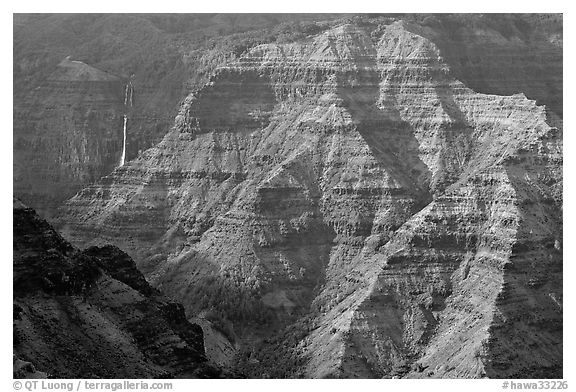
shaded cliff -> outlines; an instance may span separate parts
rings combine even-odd
[[[561,14],[455,14],[441,14],[437,15],[412,15],[413,22],[409,28],[413,32],[424,36],[434,42],[440,49],[444,58],[450,65],[455,77],[477,92],[504,95],[523,93],[529,98],[562,116],[563,66],[562,57],[563,43],[563,19]]]
[[[182,306],[170,300],[148,285],[130,257],[116,247],[108,246],[80,251],[70,245],[31,209],[15,200],[13,212],[14,220],[14,296],[13,300],[14,367],[15,377],[38,377],[43,374],[59,378],[91,378],[218,377],[221,371],[209,364],[205,356],[202,330],[198,325],[187,322]]]
[[[441,48],[412,22],[388,20],[369,23],[353,19],[318,34],[291,42],[261,44],[216,69],[206,86],[186,97],[168,135],[157,145],[72,198],[61,208],[58,220],[65,236],[80,247],[110,241],[130,254],[153,284],[183,303],[190,315],[214,308],[239,339],[237,367],[254,377],[561,377],[562,365],[562,123],[560,117],[524,94],[502,95],[479,93],[458,79]]]
[[[85,185],[95,181],[118,165],[122,144],[122,119],[124,112],[124,92],[126,82],[122,79],[81,62],[64,59],[41,85],[32,90],[20,101],[15,102],[14,113],[14,139],[13,143],[14,161],[14,192],[26,202],[34,206],[45,215],[50,215],[63,200],[72,196]]]

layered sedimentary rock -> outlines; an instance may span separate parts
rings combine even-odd
[[[216,71],[207,85],[185,99],[173,128],[159,144],[66,202],[58,219],[65,236],[81,247],[109,240],[131,254],[152,283],[183,303],[190,316],[211,308],[223,315],[239,338],[238,366],[251,376],[362,377],[560,377],[562,364],[562,213],[562,124],[557,115],[522,94],[503,96],[477,93],[457,79],[439,47],[404,21],[376,28],[349,23],[295,43],[259,45]]]
[[[130,257],[116,247],[108,246],[79,251],[68,243],[31,209],[16,201],[14,205],[14,313],[13,322],[14,344],[14,375],[18,378],[39,378],[49,376],[59,378],[138,378],[167,377],[217,377],[221,371],[206,361],[202,329],[186,320],[183,308],[149,286]]]
[[[42,84],[14,103],[14,137],[13,141],[14,161],[14,192],[26,203],[34,206],[43,215],[50,216],[61,202],[74,195],[77,191],[113,170],[119,164],[122,147],[122,130],[124,106],[125,80],[80,62],[65,59]]]

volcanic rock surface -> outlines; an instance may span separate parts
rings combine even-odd
[[[519,90],[512,95],[478,92],[459,80],[441,49],[420,26],[403,20],[384,24],[343,23],[324,32],[292,43],[261,44],[248,50],[240,58],[217,68],[207,85],[185,98],[173,127],[159,144],[79,193],[62,207],[57,221],[65,237],[79,247],[110,241],[130,254],[153,285],[182,302],[189,316],[209,310],[235,335],[240,350],[228,350],[238,369],[253,377],[428,377],[503,378],[562,377],[562,121],[559,113],[538,104]]]
[[[205,356],[202,328],[186,320],[183,308],[148,285],[130,257],[116,247],[108,246],[79,251],[68,243],[31,209],[16,200],[13,208],[14,224],[14,292],[13,311],[14,357],[14,378],[40,378],[48,376],[59,378],[127,378],[218,377],[221,371],[209,363]]]

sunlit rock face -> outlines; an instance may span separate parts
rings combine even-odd
[[[129,253],[153,284],[183,303],[189,315],[215,308],[231,323],[241,345],[236,363],[247,375],[281,377],[562,377],[562,122],[559,116],[522,94],[504,95],[478,93],[457,78],[439,46],[408,22],[399,21],[377,27],[344,23],[321,34],[287,44],[262,44],[249,50],[237,60],[218,68],[207,85],[184,100],[172,129],[159,144],[70,199],[60,210],[58,222],[65,236],[80,247],[110,241]]]

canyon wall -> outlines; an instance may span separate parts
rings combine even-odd
[[[123,79],[80,62],[64,59],[41,85],[28,93],[25,98],[14,103],[14,137],[13,141],[14,161],[13,169],[14,191],[26,203],[33,205],[44,215],[50,215],[62,201],[72,196],[81,188],[113,170],[119,164],[122,147],[122,126],[124,110],[124,92],[126,83]]]
[[[216,69],[207,84],[184,99],[172,128],[160,143],[77,194],[61,208],[57,221],[65,237],[80,247],[111,241],[131,255],[152,284],[183,303],[189,316],[208,310],[218,313],[239,339],[236,367],[252,377],[562,377],[562,124],[561,115],[519,92],[508,96],[476,91],[461,81],[441,49],[419,25],[405,21],[368,25],[352,21],[296,42],[261,44]],[[550,60],[558,70],[557,57]]]
[[[126,160],[130,160],[160,141],[172,125],[179,103],[187,94],[203,85],[215,68],[238,57],[247,50],[262,43],[282,43],[300,40],[346,21],[364,26],[375,40],[387,25],[396,20],[407,20],[407,29],[430,40],[439,48],[453,75],[477,92],[504,95],[522,93],[562,117],[562,15],[511,14],[475,15],[346,15],[298,14],[145,15],[65,14],[28,15],[14,14],[14,187],[16,194],[44,216],[50,218],[61,203],[84,187],[112,171],[116,163],[119,145],[125,144]],[[93,80],[80,84],[73,77],[61,75],[56,83],[54,74],[62,74],[59,64],[67,55],[99,70],[105,70],[102,81],[92,72]],[[117,86],[112,75],[121,75],[122,83],[133,82],[134,104],[131,108],[126,143],[118,135],[122,128],[121,86]]]

